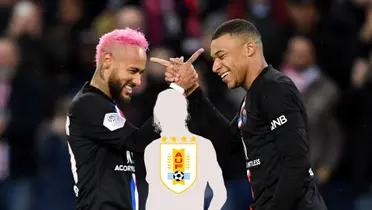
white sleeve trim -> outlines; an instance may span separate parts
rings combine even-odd
[[[175,83],[171,83],[169,87],[181,93],[182,94],[184,94],[185,90],[180,86]]]

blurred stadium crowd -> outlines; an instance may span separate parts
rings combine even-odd
[[[237,110],[244,91],[240,90],[229,91],[216,75],[211,72],[211,60],[208,53],[211,32],[223,21],[232,18],[245,18],[255,23],[262,34],[265,55],[268,62],[292,78],[301,93],[308,113],[310,144],[312,151],[311,160],[321,191],[330,210],[363,210],[372,209],[372,24],[372,0],[151,0],[36,0],[32,1],[10,0],[0,0],[0,210],[65,210],[74,209],[73,184],[64,132],[66,107],[72,97],[85,81],[90,80],[95,68],[94,57],[99,36],[116,28],[130,27],[144,32],[150,43],[149,55],[164,58],[183,55],[187,56],[202,46],[207,50],[196,63],[202,87],[214,104],[230,119]],[[163,68],[159,65],[148,63],[141,86],[136,89],[132,102],[123,108],[126,117],[138,126],[150,116],[158,92],[167,87],[163,80]],[[231,154],[223,153],[224,148],[216,148],[226,182],[231,184],[236,199],[230,202],[240,203],[230,208],[226,205],[225,210],[235,210],[246,209],[249,201],[249,187],[245,180],[243,169],[238,170],[230,169],[234,164],[234,154],[242,152],[239,148],[231,149]],[[141,154],[138,154],[139,183],[145,191],[144,172],[141,168]]]

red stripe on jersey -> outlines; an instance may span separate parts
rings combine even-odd
[[[251,182],[251,174],[250,170],[247,170],[247,177],[250,184]],[[251,190],[252,198],[254,198],[255,194],[254,196],[254,191],[252,185],[251,186]]]

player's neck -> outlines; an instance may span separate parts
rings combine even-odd
[[[97,70],[96,70],[90,82],[90,85],[100,90],[106,95],[111,98],[112,97],[109,90],[107,82],[104,81],[103,78],[100,77],[97,72],[99,71]]]
[[[253,83],[258,76],[263,70],[264,68],[268,66],[268,65],[264,57],[261,58],[263,59],[258,59],[258,62],[253,62],[249,68],[249,69],[247,72],[245,81],[244,85],[244,89],[247,90],[249,90],[251,87]]]

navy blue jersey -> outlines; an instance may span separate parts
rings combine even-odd
[[[135,166],[133,156],[133,151],[143,151],[149,141],[156,138],[153,132],[152,121],[151,119],[139,129],[128,122],[121,110],[117,107],[115,102],[98,89],[86,83],[82,89],[75,96],[69,109],[66,125],[66,131],[70,151],[72,168],[75,181],[74,191],[77,197],[77,210],[134,210],[138,209],[138,196],[135,185]],[[155,137],[151,138],[153,134]]]
[[[220,126],[226,129],[216,129],[215,132],[225,136],[229,134],[229,139],[234,139],[243,143],[246,160],[247,175],[252,188],[253,202],[251,206],[252,210],[326,210],[323,200],[317,190],[310,164],[309,149],[307,133],[307,116],[299,92],[291,80],[269,65],[256,78],[243,99],[240,110],[232,121],[228,122],[208,100],[199,89],[189,96],[189,102],[191,118],[198,116],[195,120],[214,123],[219,122]]]

